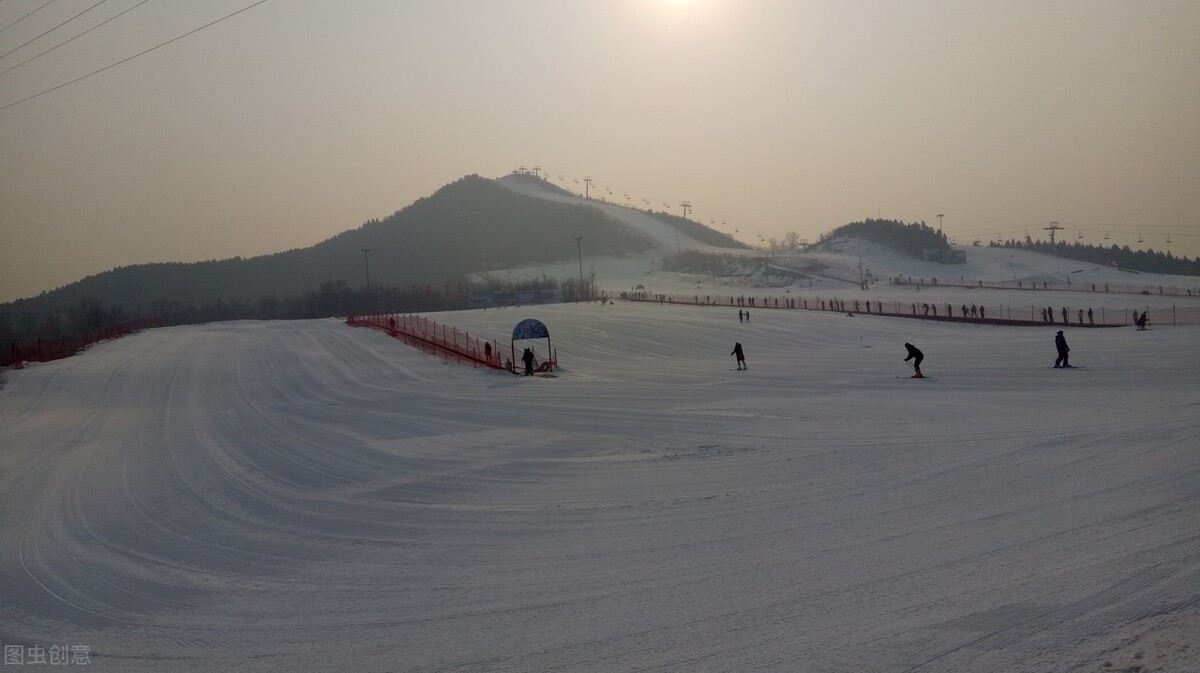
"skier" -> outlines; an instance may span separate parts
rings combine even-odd
[[[1094,324],[1094,314],[1092,308],[1089,307],[1087,314],[1089,324]]]
[[[914,359],[913,367],[915,371],[913,378],[924,378],[920,368],[921,363],[923,360],[923,353],[910,343],[905,343],[908,354],[904,361],[909,361],[910,359]]]
[[[744,322],[744,318],[743,311],[739,309],[738,315],[739,319],[739,323],[740,323]]]
[[[525,375],[528,376],[533,374],[533,368],[534,354],[530,348],[525,348],[523,354],[522,358],[525,368]]]
[[[1069,355],[1069,349],[1062,331],[1061,330],[1056,333],[1055,341],[1058,357],[1055,362],[1054,368],[1075,368],[1068,363]]]
[[[740,370],[747,369],[741,342],[735,342],[735,346],[731,354],[736,357],[737,365],[737,369]]]

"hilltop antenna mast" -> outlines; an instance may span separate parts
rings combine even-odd
[[[1045,227],[1042,229],[1050,231],[1050,240],[1052,247],[1055,243],[1055,232],[1062,229],[1057,221],[1052,221],[1048,227]]]

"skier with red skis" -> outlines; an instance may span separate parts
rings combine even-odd
[[[904,361],[907,362],[912,358],[914,361],[913,366],[915,373],[912,378],[924,378],[920,368],[921,363],[923,359],[923,353],[910,343],[905,343],[908,354]]]

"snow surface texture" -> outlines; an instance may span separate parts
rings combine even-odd
[[[563,366],[557,378],[524,377],[440,362],[375,330],[350,328],[338,321],[246,322],[158,329],[99,345],[81,356],[9,373],[0,398],[0,643],[20,647],[86,644],[95,670],[134,671],[987,671],[1200,671],[1200,432],[1200,327],[1069,331],[1073,370],[1052,370],[1054,330],[759,310],[743,325],[731,308],[569,305],[438,314],[436,319],[500,341],[524,317],[546,321]],[[924,349],[930,381],[903,380],[905,340]],[[731,372],[734,340],[744,345],[750,371]]]

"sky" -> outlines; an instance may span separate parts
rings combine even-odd
[[[1200,251],[1200,2],[1144,2],[801,2],[793,0],[358,0],[341,4],[311,0],[212,0],[202,3],[118,0],[0,0],[0,302],[32,295],[120,265],[255,256],[314,244],[373,218],[385,217],[467,174],[497,177],[534,165],[562,186],[583,191],[582,177],[592,177],[591,195],[680,213],[687,200],[691,217],[753,244],[795,232],[810,240],[839,225],[873,216],[938,224],[958,243],[1048,234],[1042,228],[1059,221],[1067,240],[1149,247],[1191,257]]]

